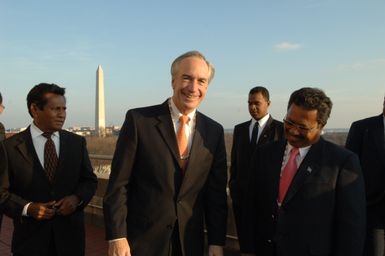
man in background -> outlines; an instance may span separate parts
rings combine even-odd
[[[53,84],[42,83],[33,87],[28,94],[27,99],[28,110],[33,120],[30,126],[25,130],[5,140],[0,147],[0,196],[5,202],[3,203],[4,213],[13,219],[14,229],[12,240],[12,249],[13,256],[52,256],[61,255],[84,256],[85,250],[85,242],[84,209],[96,191],[97,180],[89,159],[84,138],[62,129],[66,116],[66,108],[65,89]]]
[[[6,138],[5,133],[5,129],[4,125],[0,122],[0,142],[2,141]],[[3,104],[3,99],[0,91],[0,114],[2,114],[2,112],[3,112],[5,108]],[[3,215],[1,210],[0,213],[0,230],[1,230]]]
[[[321,133],[331,113],[332,103],[322,90],[306,87],[293,92],[290,97],[284,122],[284,128],[286,140],[269,143],[258,148],[251,164],[254,176],[251,180],[250,189],[250,194],[253,198],[253,203],[244,216],[250,228],[246,242],[248,252],[253,255],[274,256],[304,256],[315,255],[362,256],[365,233],[365,189],[359,161],[356,155],[349,151],[322,138]]]
[[[367,228],[365,248],[365,256],[383,256],[385,244],[384,240],[385,236],[384,232],[385,226],[385,135],[384,137],[385,129],[385,96],[384,98],[382,114],[353,122],[349,131],[346,143],[346,148],[356,153],[360,160],[366,186],[367,214]]]
[[[243,123],[239,124],[234,127],[232,148],[231,155],[231,162],[229,187],[231,195],[234,214],[240,248],[243,253],[244,226],[249,224],[242,221],[242,210],[248,202],[249,198],[247,195],[247,186],[248,182],[251,177],[250,170],[250,158],[256,147],[265,144],[269,142],[283,139],[283,123],[272,118],[272,116],[268,113],[268,109],[271,103],[270,99],[269,92],[265,87],[258,86],[251,89],[248,96],[248,109],[252,119]]]
[[[0,141],[4,140],[5,138],[5,130],[4,126],[0,121]],[[3,99],[1,93],[0,94],[0,115],[4,110],[5,108],[3,104]],[[1,227],[1,223],[0,225]]]
[[[109,256],[204,256],[204,221],[207,229],[209,256],[222,256],[226,232],[227,208],[226,193],[227,171],[223,126],[199,112],[197,108],[204,98],[210,82],[214,75],[214,68],[199,51],[190,51],[175,59],[171,66],[171,84],[174,94],[160,105],[129,110],[126,115],[126,119],[121,129],[111,167],[111,173],[107,190],[104,200],[104,214],[107,238],[109,242]]]

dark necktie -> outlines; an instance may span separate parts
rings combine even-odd
[[[259,129],[259,124],[260,123],[256,122],[253,128],[252,133],[251,141],[250,141],[252,149],[255,149],[256,147],[258,135]]]
[[[44,168],[48,177],[51,182],[53,181],[54,176],[58,161],[58,157],[56,151],[55,145],[51,137],[53,133],[47,132],[46,132],[42,134],[42,135],[47,138],[44,148]]]

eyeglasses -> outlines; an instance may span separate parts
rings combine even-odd
[[[299,125],[291,121],[286,119],[285,117],[283,120],[283,121],[285,125],[289,127],[293,127],[295,128],[302,133],[308,133],[313,130],[317,128],[319,126],[316,126],[311,128],[301,125]]]

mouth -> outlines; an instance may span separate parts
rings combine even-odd
[[[196,95],[187,93],[183,93],[184,96],[189,100],[195,100],[199,98],[199,95]]]

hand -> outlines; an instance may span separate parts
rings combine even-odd
[[[109,242],[108,256],[131,256],[130,249],[128,242],[126,238],[122,238],[124,239],[121,239]]]
[[[78,196],[74,195],[69,195],[71,196],[67,196],[58,201],[55,205],[57,214],[65,216],[73,213],[76,209],[80,202],[80,200]]]
[[[54,210],[55,201],[51,201],[51,202],[44,203],[34,202],[30,203],[27,209],[27,215],[37,220],[47,220],[53,218],[55,215],[55,208]]]
[[[222,246],[214,245],[209,245],[208,252],[208,256],[221,256],[225,255],[223,253],[223,248]]]

